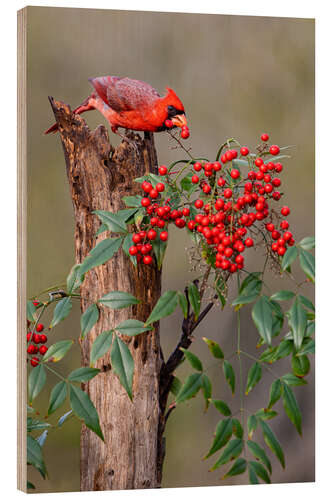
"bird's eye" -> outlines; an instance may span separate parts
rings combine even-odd
[[[167,107],[169,114],[174,114],[174,116],[177,112],[176,108],[174,106],[170,105]]]

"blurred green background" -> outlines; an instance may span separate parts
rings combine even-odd
[[[255,147],[262,132],[269,133],[274,144],[293,145],[292,159],[284,162],[283,183],[284,200],[292,207],[290,221],[296,240],[314,233],[314,20],[297,19],[54,8],[28,7],[28,296],[36,295],[48,286],[63,282],[74,261],[73,216],[61,144],[58,136],[43,136],[42,132],[53,122],[48,94],[76,106],[91,92],[88,77],[107,75],[127,76],[148,82],[163,93],[165,86],[173,87],[184,103],[191,133],[189,141],[193,154],[214,158],[217,148],[226,138],[237,137],[241,143]],[[204,413],[203,400],[199,397],[177,408],[170,418],[166,430],[167,445],[163,481],[163,487],[197,486],[247,483],[247,475],[221,482],[221,470],[207,472],[213,461],[200,460],[209,449],[218,416],[213,408]],[[298,436],[279,403],[277,407],[281,414],[272,424],[285,450],[288,469],[284,471],[273,457],[273,482],[314,481],[314,379],[312,370],[308,386],[295,390],[304,418],[302,439]],[[45,455],[50,477],[46,482],[36,472],[28,473],[40,492],[79,490],[79,444],[80,424],[73,419],[59,431],[51,431],[45,445]],[[200,337],[205,336],[218,340],[228,354],[235,346],[235,319],[229,304],[222,313],[216,308],[197,331],[192,349],[206,364],[210,362],[207,348]],[[176,229],[172,232],[164,267],[163,288],[182,289],[189,278],[187,252],[190,243],[184,232]],[[179,337],[180,313],[162,321],[161,339],[166,358]],[[183,152],[174,149],[167,134],[155,134],[159,161],[166,164],[183,157]],[[268,391],[273,378],[265,372],[264,380],[245,401],[250,412],[267,403]],[[79,309],[77,305],[70,317],[53,332],[54,339],[74,338],[79,335]],[[220,371],[213,369],[211,375],[215,382],[214,397],[224,399],[234,409],[238,408],[238,395],[232,398]],[[252,350],[258,336],[249,318],[249,307],[242,308],[242,342],[245,349]],[[66,373],[80,365],[79,349],[75,348],[58,366]],[[247,263],[250,270],[260,269],[263,257],[260,251],[248,251]],[[97,111],[84,115],[91,129],[105,121]],[[43,415],[47,408],[49,391],[45,389],[36,402]],[[287,286],[280,277],[272,276],[268,283],[274,291]],[[177,373],[182,379],[188,372],[184,364]],[[110,132],[111,143],[117,145],[120,139]],[[282,373],[290,370],[280,362]],[[231,286],[230,297],[236,293]],[[56,412],[55,418],[66,411]],[[50,378],[50,387],[56,382]]]

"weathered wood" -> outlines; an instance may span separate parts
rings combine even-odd
[[[105,439],[105,444],[92,432],[83,425],[81,436],[81,490],[98,490],[160,487],[163,456],[162,438],[158,434],[160,418],[159,397],[159,376],[162,360],[159,337],[158,324],[154,331],[131,338],[122,337],[130,348],[135,364],[132,403],[110,367],[110,361],[107,355],[96,364],[103,372],[84,386],[97,409]],[[103,125],[91,132],[80,116],[73,114],[67,105],[50,99],[58,124],[66,162],[66,166],[75,219],[75,254],[77,263],[81,263],[90,250],[101,240],[107,237],[107,232],[95,238],[95,234],[100,224],[97,217],[91,213],[95,210],[106,210],[114,212],[124,207],[122,196],[138,194],[139,186],[133,179],[150,171],[155,171],[157,159],[152,135],[146,134],[144,140],[133,133],[131,139],[136,141],[138,152],[130,145],[123,141],[115,151],[111,148],[107,132]],[[109,330],[121,321],[131,317],[143,320],[147,318],[160,295],[161,285],[161,273],[153,266],[138,265],[136,269],[125,254],[120,250],[109,262],[90,271],[81,287],[81,308],[84,312],[90,304],[109,291],[118,290],[129,292],[138,297],[142,303],[129,309],[114,311],[100,305],[100,318],[96,326],[81,343],[82,365],[88,366],[91,344],[102,331]]]

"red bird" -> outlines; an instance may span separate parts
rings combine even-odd
[[[167,87],[167,94],[163,98],[153,87],[146,83],[138,80],[113,76],[105,76],[89,79],[94,88],[93,93],[75,109],[74,113],[80,114],[86,111],[96,109],[100,111],[109,123],[113,132],[117,134],[119,127],[136,131],[158,132],[177,127],[182,127],[182,137],[186,139],[189,135],[183,104],[173,90]],[[58,130],[59,125],[55,124],[44,132],[47,134]]]

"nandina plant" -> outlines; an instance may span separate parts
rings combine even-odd
[[[175,138],[189,158],[176,161],[169,166],[159,165],[158,175],[150,174],[136,180],[140,183],[143,195],[124,197],[126,208],[116,213],[101,211],[94,212],[101,222],[98,233],[107,232],[109,236],[94,247],[83,263],[73,267],[67,279],[67,291],[50,289],[47,302],[38,297],[28,302],[27,355],[32,368],[29,376],[28,463],[37,468],[44,478],[47,474],[42,449],[49,429],[61,427],[68,417],[76,416],[103,440],[103,436],[96,410],[88,395],[77,385],[98,375],[97,360],[109,352],[111,365],[128,395],[132,399],[132,382],[135,366],[130,351],[119,335],[136,336],[152,329],[152,324],[173,313],[179,305],[183,314],[181,339],[162,370],[159,389],[164,396],[165,423],[177,406],[203,392],[206,410],[211,403],[221,416],[205,458],[221,453],[210,470],[223,468],[223,478],[248,472],[250,483],[271,482],[272,467],[267,451],[256,440],[261,432],[268,448],[285,468],[285,456],[277,437],[269,426],[269,420],[278,417],[273,407],[281,397],[286,414],[301,436],[302,432],[302,416],[292,387],[306,384],[305,376],[310,372],[309,354],[314,354],[314,331],[315,309],[310,299],[300,292],[315,280],[314,247],[314,237],[305,237],[297,244],[287,219],[291,209],[284,203],[280,188],[287,148],[268,144],[269,136],[262,133],[260,144],[252,151],[234,139],[227,140],[218,150],[215,161],[195,157]],[[168,290],[160,298],[145,322],[130,319],[99,335],[91,348],[90,367],[80,367],[65,377],[50,365],[67,355],[73,340],[61,340],[47,347],[48,337],[41,322],[44,311],[55,304],[50,330],[67,317],[75,299],[81,296],[76,292],[88,271],[106,262],[120,249],[126,253],[134,266],[162,266],[168,242],[170,223],[187,232],[193,244],[190,253],[192,269],[198,273],[197,278],[186,284],[184,291]],[[237,317],[237,330],[234,340],[234,351],[225,355],[222,343],[203,337],[216,365],[220,365],[232,393],[239,392],[239,407],[232,411],[226,402],[214,397],[214,383],[200,359],[190,351],[194,331],[215,305],[222,310],[229,299]],[[81,337],[87,336],[99,318],[99,307],[104,306],[114,309],[127,308],[139,302],[134,296],[123,291],[110,291],[87,309],[81,317]],[[256,357],[243,349],[240,310],[246,304],[252,304],[251,316],[259,335],[256,344],[259,351]],[[56,374],[61,381],[51,390],[47,419],[41,419],[31,404],[44,387],[48,371]],[[252,414],[246,409],[245,398],[261,381],[264,369],[272,376],[270,393],[263,397],[262,407]],[[279,290],[268,296],[265,278],[268,269],[291,278],[292,290]],[[250,248],[259,249],[266,255],[261,269],[249,269],[246,262],[246,253]],[[183,382],[176,376],[175,371],[184,358],[194,370]],[[53,424],[48,421],[53,412],[66,404],[69,404],[63,416]],[[293,278],[292,269],[298,263],[305,276],[300,283]],[[290,359],[290,371],[282,374],[278,361],[284,358]],[[231,279],[237,282],[237,297],[228,297],[228,289]],[[242,361],[245,357],[253,361],[248,373],[244,373]],[[170,391],[174,397],[167,407]]]

